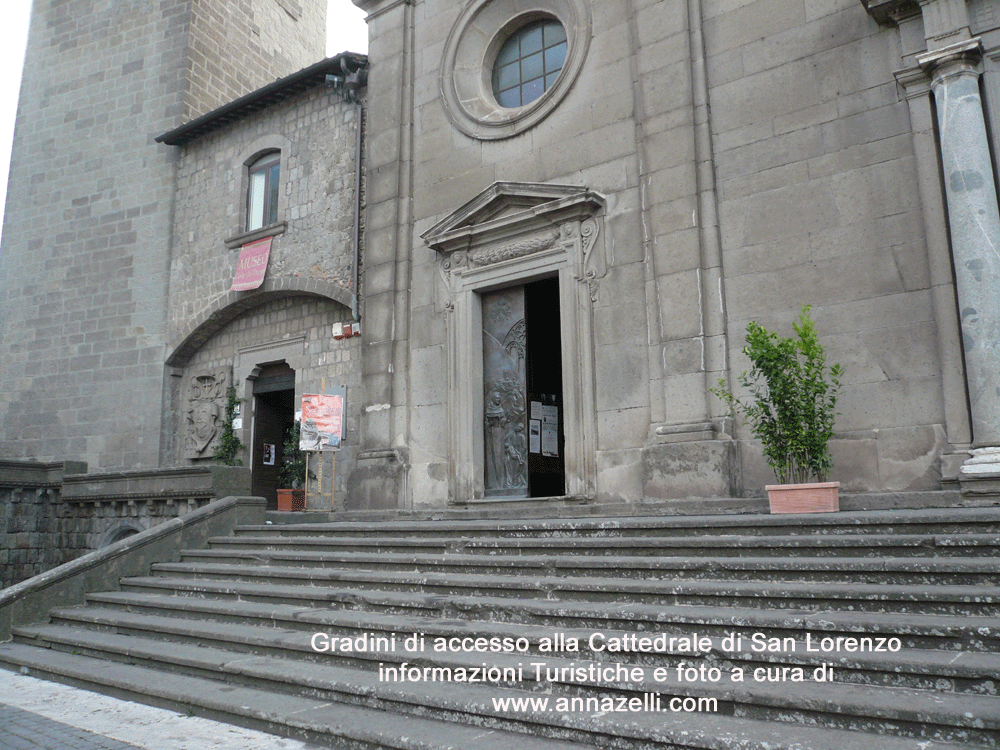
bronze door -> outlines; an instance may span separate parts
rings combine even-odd
[[[562,428],[561,355],[558,306],[558,281],[554,278],[482,294],[484,378],[484,493],[486,497],[534,497],[563,495],[565,487]]]

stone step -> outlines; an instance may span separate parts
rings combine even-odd
[[[125,664],[110,662],[14,643],[0,643],[0,665],[69,684],[309,741],[356,750],[495,750],[513,748],[520,750],[582,750],[596,747],[605,750],[719,750],[831,750],[871,750],[872,734],[790,724],[783,725],[717,714],[606,714],[597,718],[586,714],[544,714],[549,726],[563,734],[584,731],[591,743],[570,742],[527,734],[517,735],[482,726],[472,726],[334,703],[300,695],[285,695]],[[888,735],[879,735],[878,750],[980,750],[984,747],[964,742],[929,743]]]
[[[285,659],[268,656],[255,657],[205,645],[173,645],[167,654],[159,641],[113,633],[87,631],[55,626],[39,626],[19,629],[18,637],[32,639],[51,648],[199,677],[221,679],[230,684],[324,698],[328,700],[409,713],[418,708],[422,715],[491,726],[509,731],[527,731],[524,722],[497,710],[492,701],[543,696],[554,703],[561,697],[580,697],[582,705],[607,698],[643,703],[642,695],[676,696],[707,699],[723,714],[745,716],[763,721],[818,725],[849,730],[860,728],[875,719],[900,736],[939,741],[959,741],[993,747],[1000,745],[1000,700],[994,697],[962,696],[898,688],[875,690],[854,685],[805,682],[792,684],[779,682],[755,684],[752,692],[733,685],[680,682],[667,670],[661,680],[652,679],[647,670],[642,677],[633,666],[630,677],[622,678],[621,671],[603,664],[612,676],[606,681],[541,674],[541,683],[535,682],[530,669],[508,679],[536,687],[533,692],[491,683],[487,685],[445,681],[386,681],[376,671],[351,669],[324,663],[290,663]],[[416,668],[431,676],[430,665],[422,664]],[[645,705],[654,707],[657,701],[649,699]]]
[[[499,747],[515,747],[527,750],[592,750],[593,745],[484,728],[317,699],[304,695],[279,694],[270,690],[233,685],[213,679],[206,679],[8,642],[0,644],[0,665],[36,676],[126,699],[228,722],[282,736],[354,750],[495,750]]]
[[[345,511],[267,512],[266,519],[274,524],[346,521],[355,522],[377,522],[403,519],[416,520],[449,520],[612,517],[637,516],[719,515],[765,515],[770,513],[767,497],[695,497],[666,500],[647,498],[638,503],[604,502],[572,497],[537,499],[474,500],[442,508],[414,509],[370,509]],[[954,507],[962,507],[966,501],[958,490],[932,490],[858,494],[841,491],[840,506],[842,512]],[[981,507],[997,504],[985,500],[972,504]]]
[[[488,574],[347,570],[306,567],[288,567],[199,563],[159,563],[152,566],[153,575],[173,578],[292,584],[314,587],[323,585],[447,596],[500,595],[579,601],[673,605],[704,605],[822,610],[830,607],[876,612],[922,613],[979,616],[995,613],[1000,602],[1000,590],[996,586],[892,585],[887,584],[774,582],[727,580],[643,580],[571,576],[493,575]]]
[[[212,539],[210,549],[183,551],[180,562],[154,563],[148,575],[122,579],[119,591],[89,594],[85,606],[53,609],[48,624],[17,627],[14,643],[0,644],[0,664],[137,694],[223,718],[345,748],[606,748],[610,750],[772,750],[1000,748],[1000,508],[950,508],[801,515],[518,518],[386,519],[349,523],[337,517],[295,525],[282,522],[242,528],[231,538]],[[316,633],[320,640],[421,635],[433,644],[439,638],[527,639],[517,653],[369,651],[318,653],[311,647]],[[493,685],[394,679],[404,664],[421,669],[500,668]],[[657,695],[711,703],[718,711],[679,714],[654,710]],[[568,702],[553,709],[500,707],[494,697]],[[675,638],[673,646],[651,653],[628,646],[629,639]],[[638,702],[643,711],[618,714],[608,699]],[[814,668],[832,664],[834,680],[812,682]],[[714,669],[720,680],[683,679],[688,675]],[[391,721],[397,732],[373,737],[373,727]],[[580,673],[533,673],[532,662],[555,671],[571,667]],[[541,639],[563,637],[553,653]],[[722,639],[739,637],[744,641],[733,650]],[[735,669],[744,670],[744,683],[728,678]],[[565,638],[577,638],[579,650],[567,649]],[[598,669],[615,668],[614,679],[602,677]]]
[[[635,517],[477,520],[408,520],[373,522],[342,522],[254,525],[237,527],[235,535],[269,534],[287,536],[311,536],[319,534],[385,537],[442,538],[468,536],[495,536],[517,538],[570,536],[574,535],[608,537],[701,535],[706,534],[744,536],[822,534],[913,534],[928,535],[958,533],[1000,534],[1000,507],[981,508],[939,508],[931,509],[772,515],[639,516]]]
[[[449,666],[466,665],[480,656],[436,651],[438,639],[490,639],[515,643],[524,638],[530,646],[524,654],[512,655],[483,652],[484,657],[511,662],[538,660],[568,664],[571,659],[674,668],[683,663],[741,666],[745,669],[799,667],[810,670],[825,662],[834,663],[838,682],[910,688],[987,696],[995,693],[995,683],[1000,673],[1000,655],[907,649],[877,653],[809,653],[817,645],[800,640],[771,645],[763,638],[740,644],[740,649],[717,638],[709,638],[710,647],[703,650],[698,642],[708,637],[680,640],[670,651],[608,651],[616,643],[627,643],[629,637],[654,639],[656,632],[606,631],[591,644],[592,630],[561,630],[562,643],[575,642],[575,647],[565,649],[566,658],[554,660],[552,651],[540,648],[543,638],[555,644],[556,632],[546,627],[503,623],[469,622],[458,625],[453,621],[294,607],[261,606],[250,602],[223,602],[111,592],[95,596],[92,606],[52,610],[52,624],[109,631],[153,639],[213,645],[233,651],[272,656],[277,655],[372,669],[380,662],[392,664],[416,660]],[[426,649],[407,651],[407,640],[418,633],[425,637]],[[347,650],[326,647],[331,642],[342,644],[346,638],[350,645]],[[316,633],[321,636],[318,651],[311,644]]]
[[[381,551],[342,552],[285,550],[252,548],[236,550],[184,550],[180,562],[187,564],[266,565],[270,566],[431,572],[444,573],[472,572],[477,574],[550,576],[561,575],[655,579],[668,577],[687,580],[744,580],[834,582],[939,585],[1000,585],[1000,558],[815,558],[699,556],[677,557],[653,556],[611,555],[589,556],[562,554],[483,555],[479,554],[411,554]]]
[[[961,616],[843,611],[814,612],[756,607],[633,604],[517,598],[512,596],[459,596],[326,586],[303,586],[218,580],[156,577],[123,578],[122,591],[268,603],[334,607],[415,617],[438,617],[464,621],[519,622],[558,628],[641,630],[656,628],[662,632],[681,634],[693,627],[711,636],[724,637],[734,631],[749,637],[758,632],[777,637],[803,637],[805,632],[827,635],[866,635],[899,638],[903,647],[1000,652],[1000,616]]]
[[[220,551],[244,549],[343,552],[371,550],[381,553],[420,553],[431,554],[460,553],[510,556],[544,554],[659,556],[664,557],[700,555],[743,557],[752,555],[771,556],[779,554],[785,558],[846,556],[883,558],[910,557],[1000,557],[1000,534],[954,533],[927,536],[915,534],[764,535],[642,536],[621,537],[581,536],[513,538],[469,537],[410,538],[399,536],[347,536],[322,533],[300,534],[275,532],[271,534],[247,534],[209,539],[209,544]]]

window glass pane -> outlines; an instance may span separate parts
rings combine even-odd
[[[562,25],[557,22],[550,22],[545,25],[544,30],[544,44],[547,47],[566,41],[566,34]]]
[[[553,86],[559,75],[560,71],[556,71],[547,75],[545,79],[545,89],[547,90]]]
[[[505,91],[499,93],[499,103],[502,107],[511,108],[515,108],[521,106],[520,97],[520,88],[515,88]]]
[[[565,42],[563,42],[545,51],[545,68],[546,72],[560,71],[565,61],[567,47]]]
[[[539,78],[525,83],[522,87],[522,104],[527,104],[541,96],[545,89],[543,79]]]
[[[542,27],[539,25],[527,28],[521,35],[521,56],[527,56],[542,50]]]
[[[519,55],[519,36],[515,34],[505,42],[496,60],[495,67],[506,65],[518,59]]]
[[[516,61],[509,65],[499,68],[498,73],[498,77],[497,90],[502,91],[517,86],[520,82],[519,67]]]
[[[527,81],[533,79],[542,77],[544,73],[543,64],[543,56],[540,52],[523,59],[521,65],[521,73],[522,81]]]
[[[277,213],[279,182],[279,164],[277,163],[270,167],[269,182],[268,186],[269,190],[268,202],[267,221],[268,224],[273,224],[277,222]]]
[[[264,216],[263,216],[265,193],[265,175],[263,171],[259,171],[250,175],[250,179],[248,209],[248,220],[247,229],[250,230],[261,228],[264,224]]]

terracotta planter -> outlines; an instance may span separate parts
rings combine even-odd
[[[278,511],[303,511],[305,507],[305,489],[277,489]]]
[[[839,510],[839,482],[816,483],[781,485],[769,485],[765,487],[768,492],[771,513],[807,513],[834,512]]]

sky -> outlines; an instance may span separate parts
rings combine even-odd
[[[15,117],[30,14],[31,0],[5,0],[3,29],[0,33],[0,166],[0,227],[6,200],[7,182]],[[367,27],[364,21],[364,13],[349,0],[328,0],[326,55],[331,55],[346,51],[367,53]]]

